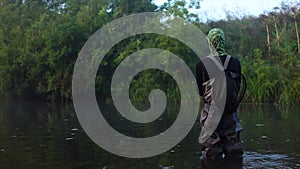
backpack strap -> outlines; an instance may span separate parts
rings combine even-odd
[[[208,59],[209,57],[212,61],[213,59],[213,61],[220,70],[223,71],[227,69],[229,62],[231,58],[231,57],[232,56],[228,55],[227,54],[226,59],[224,63],[224,67],[218,60],[219,59],[217,59],[213,56],[208,56]]]
[[[224,69],[223,65],[219,62],[219,60],[214,57],[216,56],[208,56],[208,58],[210,58],[222,72]]]
[[[224,69],[226,70],[228,66],[229,62],[231,58],[231,56],[229,54],[226,58],[226,59],[224,63]]]

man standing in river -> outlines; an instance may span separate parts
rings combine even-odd
[[[231,105],[226,102],[224,109],[220,108],[221,114],[220,120],[215,120],[218,118],[213,115],[209,116],[212,110],[212,104],[214,92],[216,88],[213,83],[217,82],[215,79],[219,77],[220,72],[225,71],[227,90],[227,101],[229,97],[236,97],[240,89],[241,77],[239,76],[241,73],[241,68],[240,61],[236,58],[229,55],[225,52],[225,37],[224,33],[221,29],[215,28],[210,30],[207,36],[210,45],[211,55],[198,62],[196,69],[196,77],[199,90],[199,94],[203,97],[204,105],[201,115],[201,119],[202,131],[205,125],[209,125],[213,121],[217,121],[218,123],[215,130],[213,132],[209,137],[200,136],[199,140],[202,145],[202,158],[209,159],[230,158],[235,157],[242,158],[243,150],[240,138],[240,133],[243,129],[240,125],[236,110],[239,103],[236,103]],[[207,67],[214,68],[213,71],[208,73]],[[235,85],[232,90],[227,86],[231,84]],[[230,75],[235,76],[231,79],[227,79]],[[233,81],[232,83],[228,83],[229,81]],[[230,72],[228,76],[227,71]]]

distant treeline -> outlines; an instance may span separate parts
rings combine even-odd
[[[241,59],[243,72],[248,82],[248,88],[244,102],[259,103],[265,102],[269,103],[296,104],[300,103],[300,42],[299,38],[300,10],[300,4],[283,4],[272,11],[258,17],[247,16],[240,18],[228,14],[227,20],[200,22],[198,16],[189,12],[188,8],[201,8],[201,2],[192,1],[188,4],[182,0],[177,1],[172,0],[159,7],[153,4],[151,0],[27,0],[0,0],[0,96],[5,99],[15,97],[40,98],[68,100],[72,99],[71,83],[74,64],[81,49],[90,36],[104,25],[120,17],[135,13],[160,11],[167,15],[178,16],[190,21],[206,33],[213,27],[218,27],[224,30],[226,37],[227,44],[226,48],[228,53]],[[198,59],[190,49],[180,42],[169,37],[151,34],[145,34],[126,39],[117,44],[107,55],[101,64],[96,81],[96,91],[99,99],[110,100],[110,83],[114,70],[125,57],[141,49],[153,47],[168,50],[181,57],[190,67],[194,71]],[[160,88],[165,91],[169,100],[176,102],[181,94],[174,80],[166,73],[156,70],[148,70],[139,74],[132,82],[130,92],[131,99],[138,102],[147,100],[150,91],[156,88]]]

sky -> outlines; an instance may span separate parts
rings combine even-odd
[[[204,0],[200,2],[200,9],[196,10],[192,9],[191,11],[198,14],[200,17],[201,21],[214,20],[226,19],[226,14],[227,12],[232,13],[239,17],[243,15],[247,15],[258,16],[266,11],[271,11],[275,6],[280,7],[283,0]],[[154,0],[154,4],[160,5],[168,1],[166,0]],[[297,0],[284,0],[284,2],[294,2]]]

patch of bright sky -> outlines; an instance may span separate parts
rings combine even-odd
[[[202,0],[204,1],[200,1],[200,9],[191,9],[192,12],[198,14],[202,22],[206,22],[208,20],[217,20],[226,19],[226,14],[229,13],[234,15],[239,18],[246,15],[257,16],[258,16],[266,11],[271,11],[275,7],[280,7],[283,0]],[[161,5],[165,2],[167,2],[167,0],[153,0],[156,5]],[[295,0],[284,0],[285,3],[295,2]]]

